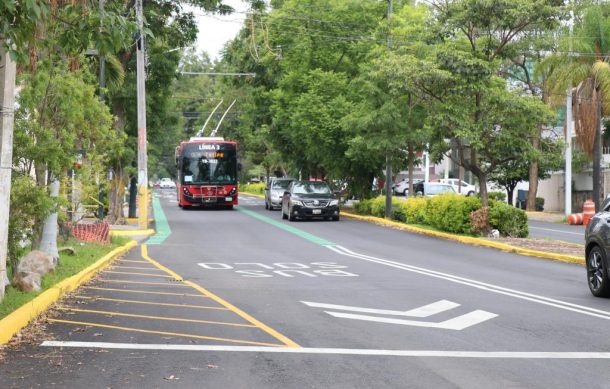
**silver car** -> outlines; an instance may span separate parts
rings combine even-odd
[[[287,189],[290,184],[295,179],[291,178],[272,178],[267,184],[265,191],[265,209],[272,210],[281,208],[282,204],[282,197],[284,193]]]

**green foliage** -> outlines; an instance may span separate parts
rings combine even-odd
[[[399,214],[404,214],[404,222],[412,224],[426,224],[426,213],[427,205],[430,199],[423,197],[411,197],[399,205],[402,212]]]
[[[521,238],[525,238],[529,235],[527,220],[527,214],[522,210],[502,202],[490,201],[489,216],[489,221],[492,227],[498,230],[502,236]]]
[[[12,57],[22,63],[26,63],[28,59],[27,44],[33,44],[36,40],[35,31],[47,17],[49,13],[49,6],[48,2],[28,1],[0,0],[0,43],[4,48],[8,50]]]
[[[243,192],[246,192],[256,194],[264,194],[264,192],[266,185],[265,183],[261,182],[262,183],[246,184],[240,184],[239,186],[239,190]]]
[[[502,192],[489,192],[488,195],[490,201],[506,202],[506,193]]]
[[[455,194],[446,194],[433,197],[428,202],[426,209],[426,215],[425,217],[426,223],[443,231],[454,233],[459,233],[468,234],[472,233],[470,221],[470,213],[481,207],[481,202],[479,198],[472,196],[462,196]]]

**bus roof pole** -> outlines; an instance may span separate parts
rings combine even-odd
[[[223,102],[223,99],[221,99],[221,100],[213,110],[208,117],[202,128],[197,134],[196,136],[198,137],[203,136],[203,133],[205,129],[211,118],[219,107]]]
[[[211,136],[216,136],[216,134],[222,122],[230,110],[236,102],[236,99],[235,99],[228,108],[223,115],[217,126],[211,134]]]

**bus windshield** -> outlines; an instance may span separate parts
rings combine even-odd
[[[216,150],[185,150],[182,157],[181,164],[181,176],[183,184],[189,185],[198,184],[235,185],[237,181],[237,169],[236,152],[234,148],[223,147]]]

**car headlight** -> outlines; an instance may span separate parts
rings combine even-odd
[[[333,199],[335,200],[331,200],[329,204],[329,206],[335,206],[339,205],[339,200],[337,199]]]
[[[292,199],[290,201],[292,205],[304,206],[303,205],[303,204],[300,200],[296,200]]]

